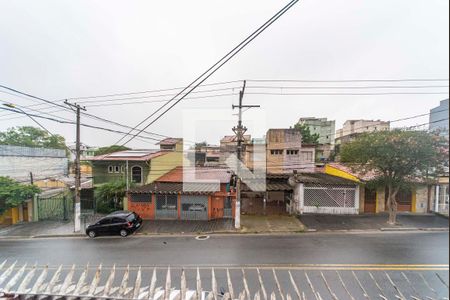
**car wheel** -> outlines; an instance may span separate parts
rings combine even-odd
[[[95,238],[96,237],[96,233],[94,231],[90,231],[89,230],[88,235],[90,238]]]
[[[121,231],[120,229],[120,234],[122,237],[126,237],[128,235],[128,231],[124,229],[122,229]]]

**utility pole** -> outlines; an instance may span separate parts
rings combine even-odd
[[[80,218],[81,212],[81,200],[80,196],[81,186],[81,181],[80,158],[80,111],[82,110],[86,111],[85,107],[81,107],[81,106],[75,103],[76,104],[69,103],[66,99],[64,103],[72,108],[75,108],[76,116],[76,133],[75,168],[75,196],[74,219],[74,232],[80,232],[81,228],[81,222]]]
[[[34,184],[33,173],[31,172],[29,172],[30,178],[30,184],[33,185]]]
[[[238,125],[235,127],[233,127],[233,131],[236,135],[237,141],[237,153],[238,163],[237,167],[238,173],[236,177],[236,188],[237,198],[235,208],[235,228],[240,230],[241,199],[241,187],[240,168],[240,163],[242,158],[243,142],[245,141],[244,136],[247,130],[247,129],[242,123],[242,113],[243,115],[242,108],[259,108],[261,105],[243,105],[243,97],[245,92],[246,82],[244,79],[243,89],[239,93],[239,105],[232,105],[232,109],[239,108],[238,119]]]

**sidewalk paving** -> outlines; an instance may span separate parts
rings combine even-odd
[[[296,233],[302,232],[305,230],[305,226],[294,216],[272,215],[267,216],[251,215],[241,215],[241,222],[242,228],[240,232],[243,233],[285,233],[289,232]]]
[[[138,235],[170,234],[194,234],[217,233],[221,233],[234,232],[234,224],[232,219],[216,219],[218,220],[204,221],[197,221],[191,220],[187,221],[173,220],[159,220],[143,221],[142,228],[137,231]]]
[[[233,220],[229,219],[221,219],[223,220],[201,221],[190,221],[166,220],[144,221],[142,226],[135,234],[142,235],[173,234],[193,234],[216,233],[230,233],[235,232]],[[29,237],[37,237],[80,236],[84,236],[84,232],[85,225],[82,221],[82,229],[80,233],[74,233],[74,225],[73,221],[40,221],[38,222],[29,222],[17,224],[0,229],[0,238]],[[95,220],[101,217],[99,216],[91,218]],[[87,220],[87,224],[92,220]]]
[[[419,229],[423,230],[436,229],[448,230],[449,226],[449,219],[444,217],[433,214],[416,214],[400,213],[397,217],[398,225],[391,225],[387,224],[388,216],[385,212],[380,214],[345,215],[302,215],[297,218],[310,230],[325,231],[350,230],[392,230]]]
[[[1,228],[0,229],[0,238],[11,237],[24,237],[47,236],[71,236],[84,235],[85,231],[84,230],[85,226],[91,222],[98,219],[104,215],[94,215],[90,216],[87,216],[86,221],[82,220],[81,225],[81,233],[74,233],[74,221],[65,221],[49,220],[34,222],[25,222]]]
[[[431,214],[416,215],[412,214],[398,214],[398,224],[394,226],[387,224],[387,213],[373,215],[318,215],[286,216],[263,216],[241,215],[241,231],[234,230],[234,221],[230,219],[223,219],[208,221],[153,220],[144,222],[141,228],[135,234],[140,235],[179,234],[193,234],[244,233],[266,233],[270,234],[283,233],[298,233],[312,231],[363,231],[416,230],[449,230],[449,218]],[[77,236],[84,236],[84,221],[82,227],[81,233],[74,233],[73,221],[40,221],[18,224],[0,228],[0,239],[22,237],[22,238],[41,237]],[[92,220],[87,220],[86,224],[101,217],[92,215]]]

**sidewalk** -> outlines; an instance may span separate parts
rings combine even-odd
[[[164,220],[144,221],[141,228],[135,233],[138,235],[178,234],[197,234],[220,233],[235,233],[233,220],[229,219],[220,219],[222,220],[202,221],[190,221],[168,220]],[[44,237],[73,236],[85,236],[85,225],[83,221],[81,225],[82,228],[80,233],[74,233],[74,225],[73,221],[40,221],[38,222],[30,222],[17,224],[5,227],[0,229],[0,239],[5,238],[19,238]],[[100,218],[100,216],[91,218],[94,220]],[[92,220],[87,220],[87,224]]]
[[[144,222],[141,228],[135,233],[140,236],[165,234],[172,235],[195,234],[193,235],[226,233],[235,234],[261,233],[271,234],[312,232],[317,231],[325,232],[340,231],[379,231],[438,230],[449,230],[449,218],[431,214],[416,215],[410,214],[398,214],[398,224],[394,226],[387,224],[387,214],[378,214],[376,215],[318,215],[286,216],[261,216],[241,215],[241,230],[235,230],[233,219],[223,219],[208,221],[153,220]],[[0,228],[0,239],[19,238],[77,236],[85,236],[84,231],[84,222],[80,233],[73,233],[74,226],[72,221],[41,221],[18,224]],[[87,220],[87,224],[93,220]],[[91,217],[95,219],[100,217]]]
[[[234,230],[233,219],[216,219],[218,220],[204,221],[197,221],[191,220],[187,221],[173,220],[154,220],[144,221],[141,229],[137,231],[138,236],[139,235],[172,234],[196,234],[219,233],[230,233],[235,232]]]
[[[299,233],[305,231],[305,226],[294,216],[289,216],[271,215],[267,216],[251,215],[241,215],[241,222],[242,228],[240,232],[243,233]]]
[[[390,225],[387,223],[388,215],[384,213],[379,214],[345,215],[302,215],[297,218],[310,230],[325,231],[354,230],[381,230],[385,231],[394,230],[444,230],[449,228],[449,219],[444,217],[432,214],[414,214],[402,213],[397,216],[398,225]]]
[[[84,229],[86,225],[95,220],[99,219],[103,215],[93,215],[87,217],[86,221],[82,220],[81,225],[81,233],[74,233],[74,221],[55,221],[49,220],[34,222],[25,222],[5,227],[0,228],[0,238],[25,237],[48,236],[77,236],[84,235],[85,233]]]

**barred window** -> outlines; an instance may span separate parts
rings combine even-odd
[[[157,210],[177,210],[178,204],[178,196],[176,195],[157,195],[157,203],[156,201]]]
[[[143,171],[141,167],[139,166],[133,166],[131,170],[132,176],[132,181],[135,183],[142,183]]]
[[[131,194],[131,201],[134,202],[144,202],[151,203],[151,194]]]
[[[283,150],[274,149],[276,150],[271,150],[271,155],[282,155],[283,154]]]

